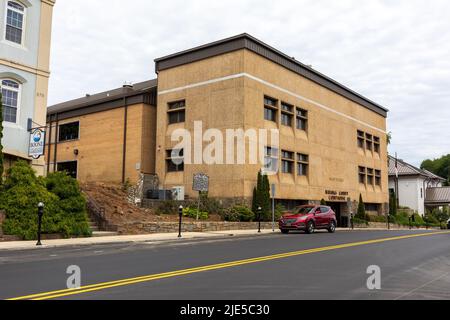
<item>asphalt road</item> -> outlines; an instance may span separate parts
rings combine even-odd
[[[281,300],[314,299],[350,299],[354,300],[379,299],[441,299],[450,300],[450,233],[441,233],[421,231],[356,231],[331,234],[321,232],[311,235],[301,233],[285,235],[280,234],[250,238],[236,238],[202,241],[183,241],[179,243],[161,244],[108,245],[85,247],[0,252],[0,299],[14,298],[43,293],[45,295],[28,298],[79,299],[87,300],[98,299],[230,300],[234,301],[258,299]],[[80,266],[81,272],[81,284],[83,288],[78,291],[64,291],[57,293],[48,293],[66,288],[67,268],[72,265]],[[379,266],[381,271],[381,290],[368,290],[367,285],[367,268],[372,265]],[[102,284],[88,288],[84,286]]]

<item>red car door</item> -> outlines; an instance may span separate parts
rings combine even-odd
[[[324,225],[325,217],[325,215],[327,214],[323,213],[322,207],[317,207],[315,213],[315,221],[316,227],[322,227]]]
[[[327,226],[330,224],[331,214],[331,209],[328,207],[322,206],[320,207],[321,213],[321,220],[320,218],[321,226],[323,227]]]

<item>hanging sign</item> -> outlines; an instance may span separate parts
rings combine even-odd
[[[39,129],[33,129],[30,134],[29,149],[29,157],[33,158],[34,159],[38,159],[42,156],[44,155],[45,149],[45,140],[46,132],[38,128]]]

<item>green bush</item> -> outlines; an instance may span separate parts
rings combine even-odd
[[[207,212],[210,214],[218,214],[220,215],[224,209],[222,205],[218,200],[206,197],[208,196],[206,195],[202,195],[201,199],[200,210],[203,211]]]
[[[183,216],[192,218],[196,219],[197,217],[197,215],[200,220],[207,220],[209,217],[208,212],[199,211],[197,208],[192,208],[188,207],[188,208],[183,209]]]
[[[62,233],[65,237],[76,236],[87,236],[91,234],[87,220],[86,202],[81,193],[75,180],[61,173],[52,175],[48,178],[36,177],[35,172],[25,161],[18,161],[7,173],[5,182],[0,197],[0,210],[6,211],[6,218],[3,224],[3,230],[5,234],[19,236],[26,240],[31,240],[37,238],[37,204],[42,201],[45,205],[42,223],[42,233],[49,234]]]
[[[369,215],[368,217],[368,221],[372,222],[383,223],[387,223],[387,217],[385,216],[379,216],[373,215]]]
[[[357,217],[354,217],[353,220],[353,224],[356,225],[369,225],[369,222],[367,220],[361,219]]]
[[[250,222],[255,220],[256,218],[255,214],[247,207],[242,205],[237,205],[224,211],[223,218],[225,221],[234,222]]]
[[[172,200],[166,200],[168,201],[164,201],[159,204],[156,210],[156,214],[158,215],[162,215],[164,214],[168,215],[173,214],[178,214],[179,206],[179,205],[176,201]]]

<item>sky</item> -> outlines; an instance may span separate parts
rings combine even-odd
[[[118,87],[125,82],[137,82],[156,78],[153,59],[169,54],[246,32],[332,78],[389,109],[388,130],[392,132],[391,154],[397,152],[399,158],[418,166],[426,159],[439,157],[450,152],[450,18],[450,0],[421,1],[417,0],[295,0],[290,1],[242,0],[215,1],[209,0],[157,0],[58,0],[54,9],[51,60],[51,75],[49,91],[49,105]]]

